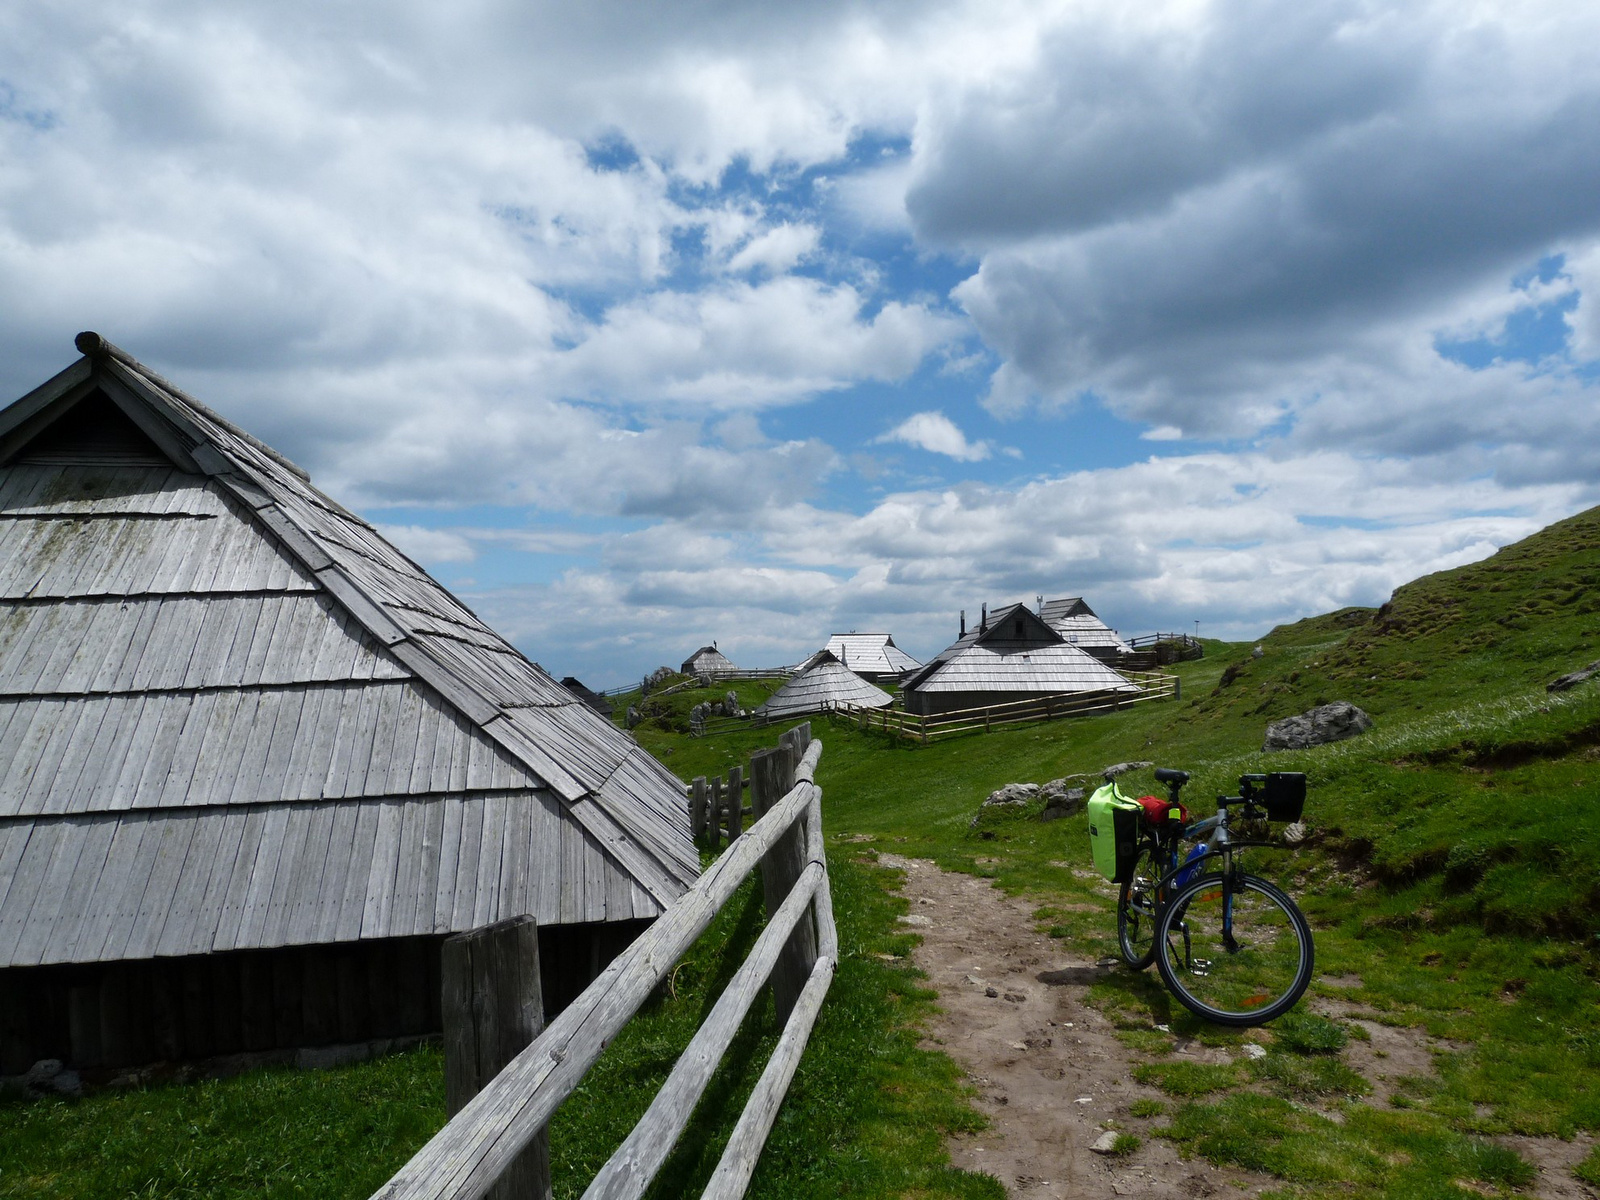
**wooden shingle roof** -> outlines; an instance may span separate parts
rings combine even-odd
[[[801,664],[799,672],[755,711],[770,720],[784,719],[822,711],[832,705],[846,704],[866,708],[885,707],[892,703],[892,697],[840,663],[829,650],[822,650]]]
[[[1031,694],[1138,690],[1129,681],[1069,642],[1024,605],[1016,604],[989,611],[986,622],[972,629],[901,683],[904,692],[1018,692]]]
[[[86,357],[0,414],[0,967],[455,931],[526,912],[547,924],[627,919],[656,914],[699,874],[680,784],[630,738],[537,668],[364,522],[313,487],[298,468],[92,334],[79,336]]]
[[[1131,649],[1116,633],[1099,618],[1081,597],[1068,597],[1044,601],[1039,612],[1042,619],[1071,643],[1086,648],[1090,647],[1125,653]]]
[[[898,675],[923,665],[895,645],[891,635],[874,633],[833,634],[824,648],[852,671],[862,674],[883,676]]]
[[[681,673],[694,675],[707,674],[714,676],[723,673],[737,671],[737,667],[714,646],[703,646],[682,663]]]

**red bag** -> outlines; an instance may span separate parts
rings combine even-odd
[[[1187,823],[1187,814],[1184,806],[1150,795],[1138,797],[1137,803],[1142,807],[1145,820],[1153,826],[1164,827],[1169,822],[1177,822],[1181,827]]]

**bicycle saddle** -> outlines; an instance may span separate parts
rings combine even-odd
[[[1186,771],[1164,768],[1155,768],[1154,775],[1156,780],[1163,783],[1182,785],[1189,780],[1190,774]]]

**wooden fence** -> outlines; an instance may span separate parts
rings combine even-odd
[[[1143,702],[1181,698],[1181,681],[1175,676],[1162,673],[1122,672],[1123,676],[1140,688],[1139,693],[1098,693],[1044,697],[977,708],[924,715],[909,713],[897,708],[866,708],[842,704],[826,710],[853,721],[860,729],[881,731],[894,736],[925,743],[937,738],[989,730],[1006,725],[1118,711]]]
[[[1163,664],[1204,658],[1204,646],[1194,635],[1183,633],[1158,633],[1127,639],[1127,644],[1134,653],[1153,656],[1155,661]]]
[[[743,1196],[832,980],[839,951],[822,840],[820,792],[813,778],[822,747],[805,724],[782,736],[778,749],[755,755],[750,766],[757,821],[553,1022],[460,1110],[372,1199],[377,1200],[475,1200],[488,1192],[535,1139],[594,1062],[759,863],[761,868],[768,924],[675,1065],[648,1111],[583,1193],[586,1200],[641,1197],[667,1158],[749,1009],[770,977],[784,1028],[703,1195],[718,1200]]]
[[[696,839],[707,835],[712,849],[718,849],[725,834],[730,844],[741,835],[744,815],[754,813],[754,807],[744,805],[744,791],[753,788],[753,761],[749,777],[742,766],[731,767],[725,780],[720,776],[697,776],[686,788],[690,809],[692,834]]]

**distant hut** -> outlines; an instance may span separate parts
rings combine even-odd
[[[561,681],[562,686],[601,715],[609,719],[614,715],[614,704],[609,698],[588,688],[574,676],[566,676]]]
[[[715,679],[737,672],[738,668],[712,644],[699,649],[682,664],[681,673],[688,675],[706,676]]]
[[[765,703],[755,710],[758,720],[772,721],[788,719],[842,705],[873,708],[886,707],[892,703],[892,697],[845,666],[828,650],[824,649],[801,664],[796,674]]]
[[[625,735],[537,668],[368,525],[311,485],[303,471],[93,334],[81,334],[82,359],[0,413],[0,1074],[48,1057],[91,1068],[246,1051],[372,1041],[439,1029],[439,948],[444,936],[526,913],[538,919],[546,1010],[559,1009],[699,874],[681,784]]]
[[[1043,602],[1039,616],[1052,628],[1061,634],[1068,643],[1103,661],[1113,662],[1132,651],[1126,642],[1101,620],[1081,597],[1066,597]]]
[[[971,632],[963,627],[961,637],[922,668],[903,679],[900,693],[907,711],[926,715],[1066,694],[1137,692],[1136,686],[1068,641],[1023,604],[1014,604],[986,614]]]
[[[832,635],[825,649],[857,675],[874,682],[893,681],[923,665],[896,646],[890,634],[853,633]]]

